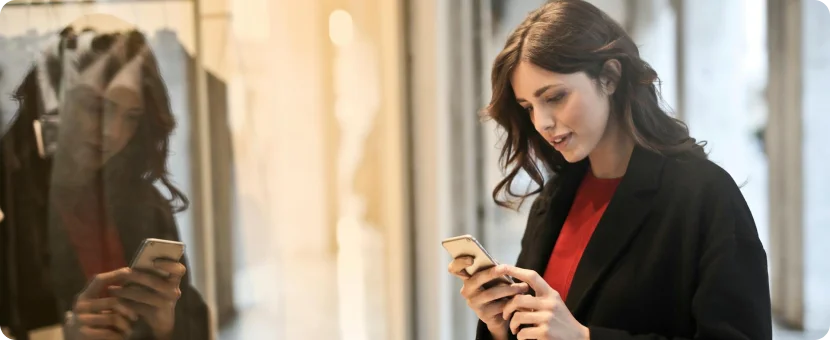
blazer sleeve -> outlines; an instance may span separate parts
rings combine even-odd
[[[200,293],[196,290],[192,284],[192,277],[190,274],[190,266],[187,257],[183,257],[182,262],[189,270],[182,279],[180,286],[182,294],[176,306],[175,315],[175,322],[173,334],[170,339],[195,340],[210,339],[211,326],[208,307]],[[160,216],[164,223],[158,224],[165,226],[167,230],[161,230],[163,238],[175,240],[181,240],[179,231],[171,210],[166,210]]]
[[[211,339],[210,334],[210,324],[208,308],[201,296],[192,286],[188,274],[182,280],[181,285],[182,295],[177,304],[175,312],[175,325],[170,339],[195,340],[200,340]],[[150,332],[149,326],[142,324],[139,331],[135,332],[130,338],[132,340],[154,340],[158,339]]]
[[[528,254],[526,243],[532,238],[529,235],[533,233],[530,223],[528,223],[521,240],[521,249],[516,262],[517,266],[523,264]],[[479,320],[477,324],[475,340],[494,340],[489,330],[483,321]],[[535,216],[543,203],[548,201],[543,198],[544,195],[539,195],[534,201],[530,209],[528,218],[529,220]],[[508,339],[513,340],[518,338],[514,335],[508,334]],[[521,282],[517,280],[516,283]]]
[[[173,334],[172,339],[191,339],[195,340],[210,339],[210,319],[207,305],[198,291],[191,284],[190,276],[188,274],[182,281],[181,285],[182,295],[176,307],[176,321]]]
[[[693,339],[719,339],[723,340],[754,339],[772,339],[772,323],[767,258],[748,207],[739,189],[732,179],[725,172],[707,189],[702,205],[700,233],[701,247],[699,251],[697,287],[692,299],[692,313],[696,323],[696,331]],[[633,335],[621,330],[589,326],[591,339],[616,339],[647,340],[670,339],[656,335]]]

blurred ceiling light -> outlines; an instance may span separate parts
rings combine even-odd
[[[338,9],[332,12],[329,17],[329,36],[331,41],[338,46],[344,46],[349,44],[353,39],[353,23],[351,15],[345,10]]]

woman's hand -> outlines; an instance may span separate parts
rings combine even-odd
[[[128,268],[123,268],[118,270],[100,274],[96,276],[78,297],[73,307],[73,316],[67,325],[68,338],[74,340],[101,339],[114,340],[127,339],[132,331],[132,323],[138,320],[137,314],[114,297],[103,297],[108,286],[124,283],[130,272]]]
[[[496,279],[503,275],[496,272],[495,267],[480,271],[471,276],[464,269],[473,264],[473,259],[467,256],[463,256],[453,260],[448,267],[449,272],[463,280],[463,285],[461,293],[468,305],[487,326],[490,331],[495,334],[503,332],[506,337],[506,326],[507,322],[502,318],[503,312],[509,297],[527,292],[529,286],[523,283],[510,285],[500,284],[485,290],[483,285]]]
[[[147,322],[157,339],[170,339],[175,325],[175,307],[181,295],[180,284],[187,268],[181,263],[167,260],[156,260],[155,265],[157,269],[170,274],[169,276],[163,277],[155,273],[139,271],[131,271],[127,277],[128,284],[124,286],[110,287],[110,292],[131,309],[137,312],[139,316]]]
[[[511,266],[501,265],[495,270],[501,275],[509,275],[528,284],[536,292],[536,296],[524,295],[517,295],[504,307],[503,320],[509,320],[511,316],[510,329],[512,333],[517,335],[518,339],[555,340],[585,340],[590,339],[588,328],[579,323],[573,316],[558,293],[548,285],[538,273],[532,270],[523,269]],[[520,325],[529,325],[524,328],[519,330]]]

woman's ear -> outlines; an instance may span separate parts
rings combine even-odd
[[[600,74],[600,80],[602,87],[606,94],[610,96],[614,94],[619,81],[622,75],[621,76],[622,69],[621,64],[618,60],[614,59],[609,59],[603,64],[603,68]]]

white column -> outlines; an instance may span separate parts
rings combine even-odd
[[[769,164],[769,213],[770,229],[769,250],[773,312],[778,320],[786,326],[801,328],[804,322],[803,218],[802,157],[802,90],[803,86],[802,59],[802,1],[769,0],[767,4],[769,23],[769,83],[768,87],[769,109],[766,142]]]
[[[678,85],[676,42],[676,16],[670,0],[638,0],[630,2],[633,7],[629,9],[629,13],[633,13],[633,17],[627,17],[624,25],[631,28],[629,33],[632,37],[640,50],[641,58],[650,64],[657,73],[662,83],[661,93],[666,109],[672,114],[676,113],[678,106]]]
[[[826,114],[829,107],[824,82],[828,74],[827,60],[830,55],[829,41],[826,37],[828,9],[816,1],[770,1],[770,114],[768,146],[770,151],[771,203],[773,261],[773,306],[778,317],[785,325],[810,330],[823,331],[830,316],[829,299],[825,289],[830,282],[830,277],[826,274],[830,268],[826,254],[826,245],[830,237],[827,231],[828,216],[826,212],[828,183],[826,175],[828,169],[826,145],[823,137],[828,120]]]
[[[413,186],[414,202],[413,221],[416,266],[415,270],[416,322],[415,327],[416,339],[452,340],[452,299],[459,299],[458,295],[451,292],[451,276],[446,272],[447,258],[440,245],[441,238],[449,236],[452,222],[450,206],[451,197],[449,140],[450,136],[449,87],[450,61],[446,53],[452,47],[447,44],[449,31],[448,0],[409,1],[410,25],[407,40],[412,57],[410,73],[410,110],[413,153]]]
[[[741,0],[682,1],[684,42],[683,50],[682,107],[678,108],[689,126],[693,137],[708,142],[709,159],[727,170],[739,186],[753,214],[762,242],[766,245],[769,232],[767,214],[767,160],[755,136],[757,116],[764,114],[764,105],[758,105],[761,98],[759,83],[766,79],[757,75],[764,73],[764,50],[759,41],[763,35],[763,31],[755,31],[756,27],[748,28],[747,23],[763,21],[764,11],[753,11],[752,4]]]
[[[827,133],[830,126],[830,100],[827,81],[830,77],[830,14],[826,5],[814,0],[803,1],[802,35],[803,41],[802,71],[803,75],[803,114],[801,118],[803,133],[802,141],[804,216],[803,234],[804,244],[804,302],[805,314],[804,327],[808,330],[825,331],[830,325],[830,257],[827,246],[830,242],[830,150],[827,146]]]

